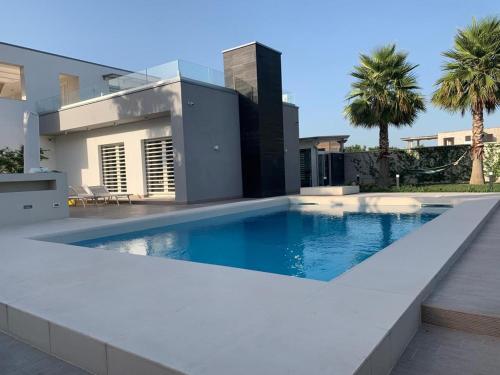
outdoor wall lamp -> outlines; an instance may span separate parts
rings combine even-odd
[[[213,147],[214,151],[219,151],[219,145],[214,145]]]

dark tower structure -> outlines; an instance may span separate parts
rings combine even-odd
[[[234,88],[239,94],[239,105],[243,190],[244,197],[265,197],[281,195],[285,194],[284,150],[283,127],[282,81],[281,72],[281,53],[257,42],[253,42],[248,44],[223,51],[224,71],[226,86]]]

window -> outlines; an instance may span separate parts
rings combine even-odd
[[[444,145],[446,146],[450,146],[454,145],[454,137],[450,137],[448,138],[444,138]]]
[[[471,143],[471,136],[469,135],[470,136],[465,136],[465,143]]]
[[[101,176],[103,185],[107,187],[110,192],[127,192],[126,164],[125,159],[125,151],[123,142],[118,144],[104,145],[100,146],[101,166]]]
[[[494,142],[494,138],[493,134],[487,133],[483,133],[483,141],[486,142]]]
[[[60,84],[61,106],[62,106],[78,102],[80,99],[80,95],[79,78],[80,77],[66,74],[60,74],[59,77]]]
[[[144,140],[145,167],[146,171],[146,185],[148,195],[163,194],[175,194],[174,158],[173,157],[173,145],[171,136],[163,138]]]
[[[0,98],[12,99],[19,100],[26,100],[24,89],[24,70],[22,66],[3,63],[0,62]]]

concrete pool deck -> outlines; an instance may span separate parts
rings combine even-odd
[[[309,373],[362,374],[388,374],[419,327],[421,302],[426,298],[442,275],[460,255],[499,201],[494,199],[467,201],[427,224],[330,282],[322,282],[238,269],[166,259],[122,254],[30,239],[26,237],[51,235],[59,241],[113,231],[139,229],[143,227],[254,208],[258,205],[289,204],[286,197],[197,208],[139,218],[106,220],[74,219],[0,231],[0,329],[43,350],[97,374],[256,374],[300,374]],[[382,196],[375,196],[378,201],[388,201]]]

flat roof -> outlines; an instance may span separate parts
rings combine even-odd
[[[426,135],[422,136],[404,137],[400,139],[404,141],[422,140],[430,140],[437,139],[438,137],[437,133],[436,135]]]
[[[330,135],[328,136],[319,136],[307,137],[303,137],[299,138],[299,141],[345,141],[351,136],[347,135]]]
[[[22,46],[4,42],[0,42],[1,45],[23,49],[29,51],[40,53],[53,56],[72,60],[85,63],[104,67],[119,70],[126,72],[132,72],[131,70],[115,67],[103,64],[93,62],[81,59],[66,56],[58,54],[40,50]]]
[[[470,132],[473,130],[469,128],[470,129],[453,130],[440,132],[437,134],[452,133],[469,132]],[[484,131],[491,130],[500,130],[500,127],[487,127],[489,128],[484,127]]]
[[[264,44],[257,41],[251,41],[253,42],[246,43],[238,46],[223,50],[222,53],[224,53],[241,48],[246,47],[253,44],[258,45],[259,45],[266,48],[276,52],[280,54],[282,54],[282,52],[268,46]]]

